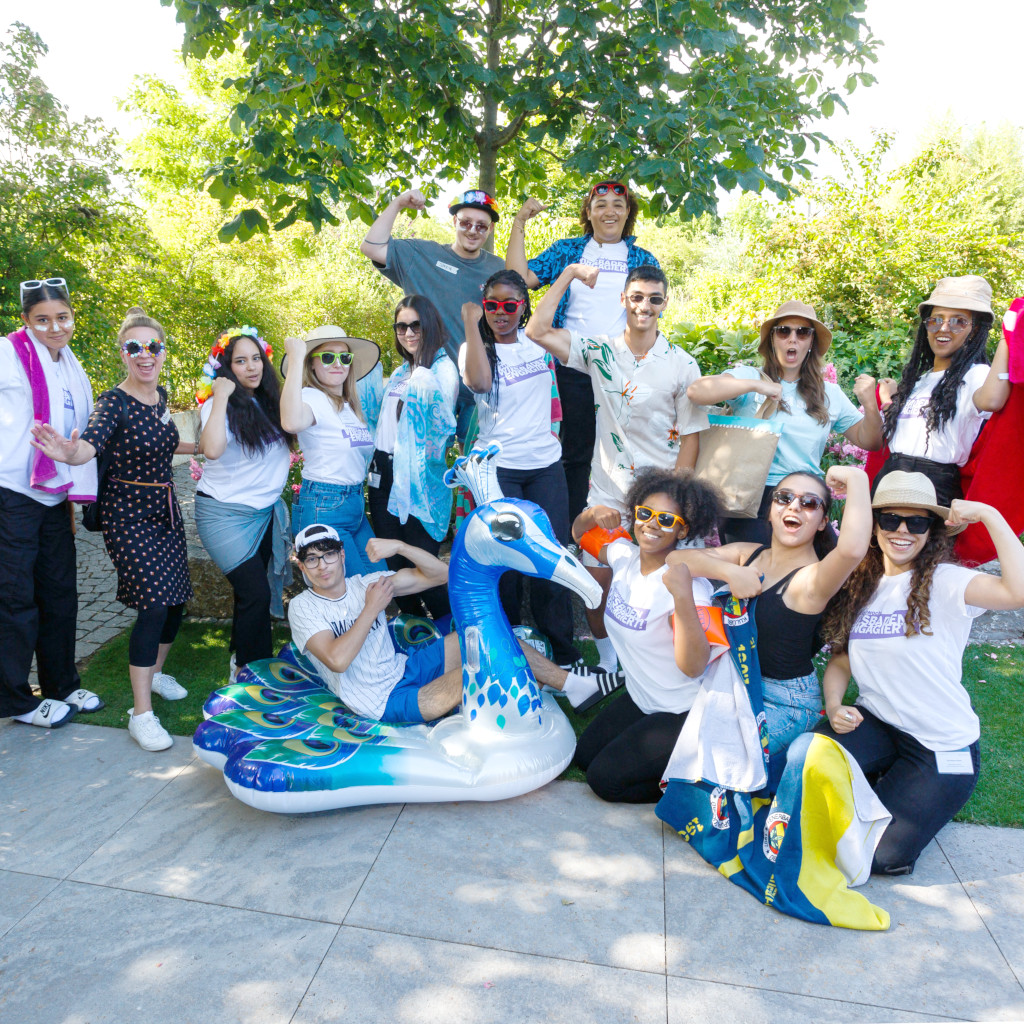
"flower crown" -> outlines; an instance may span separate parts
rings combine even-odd
[[[273,360],[272,348],[258,333],[256,328],[247,325],[239,328],[226,331],[220,335],[211,349],[208,358],[201,371],[201,376],[196,392],[197,403],[201,405],[212,395],[212,383],[216,376],[216,372],[221,366],[220,360],[231,340],[240,336],[249,337],[259,345],[268,360]]]

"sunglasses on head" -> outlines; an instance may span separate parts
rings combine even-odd
[[[165,347],[164,342],[156,338],[152,338],[147,342],[142,342],[132,339],[123,342],[120,349],[129,356],[133,358],[139,357],[144,351],[148,352],[151,356],[156,357],[164,351]]]
[[[38,279],[27,280],[20,283],[20,297],[23,301],[26,292],[37,290],[41,289],[44,285],[54,288],[60,288],[66,292],[68,292],[66,281],[63,277],[54,277],[42,280]]]
[[[816,494],[810,493],[797,494],[796,492],[786,489],[775,490],[772,496],[772,501],[782,507],[786,507],[796,500],[800,508],[806,510],[816,510],[825,507],[825,499]]]
[[[502,311],[508,314],[515,314],[525,303],[526,299],[510,300],[484,299],[482,302],[483,309],[488,312],[494,313]]]
[[[788,325],[777,325],[772,328],[773,333],[783,338],[789,337],[792,332],[799,338],[804,339],[814,335],[814,328],[810,326],[803,326],[795,327]]]
[[[908,532],[912,534],[919,535],[927,533],[937,520],[933,517],[925,514],[905,516],[890,512],[875,512],[874,517],[877,524],[884,532],[897,532],[901,523],[905,524]]]
[[[658,525],[661,529],[666,531],[671,530],[677,522],[681,528],[685,528],[685,522],[683,518],[673,513],[666,511],[658,511],[644,505],[638,505],[634,507],[635,521],[643,523],[655,518]]]
[[[627,189],[622,183],[608,181],[606,182],[601,182],[593,186],[590,194],[591,198],[595,195],[602,196],[611,193],[617,196],[625,196],[627,193]]]
[[[395,322],[393,326],[396,335],[402,335],[408,332],[419,334],[421,331],[421,321],[417,319],[407,323]]]
[[[333,365],[337,361],[343,366],[351,366],[355,355],[350,351],[325,351],[313,353],[313,357],[319,359],[324,367],[328,367]]]

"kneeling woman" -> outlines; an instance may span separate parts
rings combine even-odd
[[[213,382],[197,394],[201,404],[201,448],[208,462],[196,492],[195,511],[197,531],[205,548],[231,584],[234,596],[231,642],[231,674],[250,662],[272,656],[272,587],[267,573],[277,545],[275,564],[284,567],[288,560],[287,510],[281,496],[288,475],[291,438],[282,431],[279,404],[279,389],[270,359],[270,348],[251,327],[228,331],[215,343],[203,373]]]
[[[921,851],[967,801],[975,787],[979,770],[979,721],[961,681],[962,659],[973,619],[985,611],[1024,607],[1024,549],[999,512],[983,503],[954,500],[951,510],[937,505],[933,483],[923,474],[896,470],[881,478],[874,497],[875,529],[871,549],[838,600],[828,626],[833,653],[823,680],[827,719],[817,729],[843,745],[867,774],[879,774],[874,790],[893,817],[876,850],[872,871],[887,874],[910,874]],[[981,522],[990,534],[1002,567],[1002,578],[954,565],[950,537],[972,522]],[[842,702],[852,672],[860,689],[855,707]]]
[[[686,536],[705,536],[715,523],[720,507],[715,491],[690,476],[649,468],[639,472],[625,499],[631,511],[635,544],[620,526],[620,511],[603,505],[586,509],[574,522],[573,537],[613,571],[604,619],[625,677],[626,692],[607,706],[586,729],[577,745],[576,762],[587,774],[588,783],[597,795],[610,802],[653,803],[661,797],[659,782],[697,692],[711,652],[697,612],[697,605],[709,606],[713,590],[707,579],[692,579],[686,564],[666,565],[667,557]],[[593,699],[578,706],[581,711],[604,695],[600,690]]]

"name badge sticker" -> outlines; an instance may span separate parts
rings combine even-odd
[[[166,424],[170,422],[172,417],[170,411],[165,409],[163,414],[160,419],[161,424]]]
[[[445,271],[453,275],[458,275],[458,268],[439,260],[434,264],[440,269]]]
[[[935,752],[936,767],[939,774],[963,774],[974,775],[974,770],[973,762],[969,748],[964,748],[960,750]]]
[[[381,480],[381,473],[372,472],[368,474],[367,478],[370,487],[375,488],[379,488]]]

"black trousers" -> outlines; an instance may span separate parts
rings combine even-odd
[[[556,462],[549,466],[538,469],[520,470],[497,467],[497,478],[504,496],[532,501],[547,513],[557,540],[564,545],[569,541],[568,496],[562,463]],[[577,660],[581,655],[573,643],[573,615],[569,590],[560,584],[537,578],[530,578],[530,601],[532,615],[539,628],[551,641],[555,663],[567,664]],[[499,585],[499,593],[503,608],[512,625],[521,624],[522,588],[523,574],[508,569],[502,576]]]
[[[872,867],[874,874],[911,874],[920,854],[937,833],[966,803],[975,788],[980,768],[980,752],[977,740],[970,748],[973,774],[939,774],[935,754],[910,735],[880,720],[865,708],[857,707],[864,720],[853,732],[838,735],[824,719],[813,730],[832,738],[847,750],[868,777],[878,776],[872,787],[893,818],[878,844]]]
[[[39,683],[43,698],[62,699],[82,685],[74,663],[78,603],[76,555],[67,502],[48,507],[18,492],[0,487],[0,718],[32,712],[41,702],[33,694],[28,680],[33,654],[36,658]]]
[[[645,714],[626,691],[602,710],[586,729],[578,741],[575,757],[576,764],[586,772],[588,784],[598,796],[609,802],[656,803],[662,796],[659,784],[687,716],[687,712],[679,713],[660,712]]]
[[[271,591],[267,573],[273,549],[273,516],[271,516],[257,552],[245,562],[225,575],[234,591],[234,602],[230,648],[235,654],[237,667],[241,668],[250,662],[273,657],[272,627],[270,611]]]
[[[568,491],[569,521],[571,525],[586,506],[589,487],[591,466],[596,440],[596,418],[594,392],[589,375],[560,364],[555,369],[563,416],[560,432],[562,448],[562,462]]]
[[[370,473],[378,473],[380,477],[378,487],[368,487],[368,506],[374,532],[377,537],[401,540],[436,556],[440,550],[441,542],[433,539],[415,516],[409,516],[405,524],[387,510],[388,503],[393,483],[393,460],[388,453],[376,449],[370,468]],[[402,613],[422,616],[424,611],[435,620],[451,613],[446,586],[439,586],[417,594],[394,598]],[[400,555],[387,560],[388,568],[393,572],[403,568],[412,567],[412,563]]]

